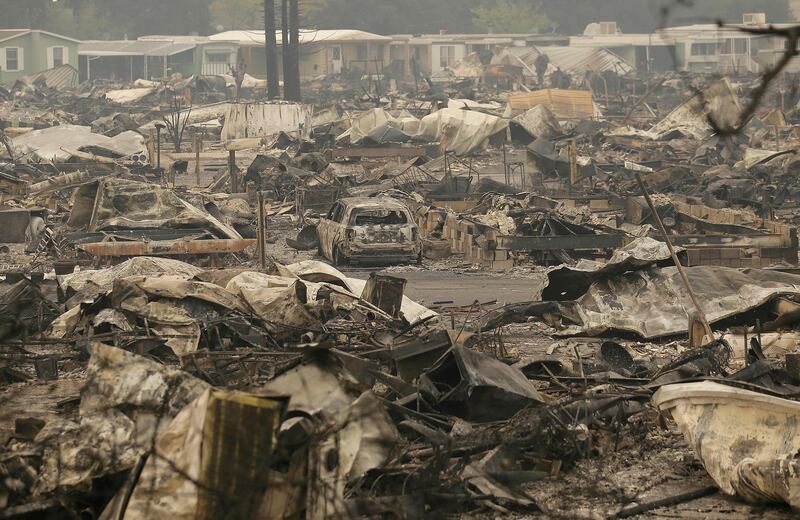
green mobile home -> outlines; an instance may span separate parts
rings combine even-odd
[[[107,41],[85,41],[80,44],[78,51],[80,62],[79,68],[81,80],[114,79],[125,81],[132,81],[139,79],[153,80],[167,78],[176,73],[186,77],[194,75],[212,75],[229,74],[231,67],[236,65],[238,46],[235,42],[213,41],[201,36],[145,36],[135,40]]]
[[[41,30],[21,29],[0,29],[0,84],[7,84],[15,81],[25,76],[68,64],[77,68],[78,60],[78,40]]]

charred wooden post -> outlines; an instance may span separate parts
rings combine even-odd
[[[239,193],[239,181],[238,172],[236,164],[236,153],[234,150],[230,150],[228,160],[228,168],[230,180],[230,193]]]

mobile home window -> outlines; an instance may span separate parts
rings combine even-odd
[[[729,38],[725,39],[722,45],[721,54],[733,54],[742,55],[747,54],[747,39],[743,38]]]
[[[734,40],[734,48],[735,54],[747,54],[747,39],[743,38],[738,38]]]
[[[68,49],[63,46],[54,46],[47,48],[47,64],[48,68],[58,67],[65,64],[69,64],[69,56]]]
[[[57,67],[64,64],[64,47],[53,47],[53,67]]]
[[[711,56],[717,54],[717,43],[692,43],[691,48],[691,56]]]
[[[442,46],[439,48],[440,56],[440,65],[443,69],[451,66],[455,64],[455,46]]]
[[[213,63],[230,63],[230,53],[224,52],[210,52],[206,54],[208,62]]]
[[[19,54],[19,49],[14,47],[8,47],[5,49],[6,65],[6,71],[20,71]]]

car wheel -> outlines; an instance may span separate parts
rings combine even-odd
[[[340,247],[336,246],[333,251],[333,262],[335,266],[341,266],[345,264],[346,260],[345,256],[341,253]]]

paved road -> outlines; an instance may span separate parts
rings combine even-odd
[[[495,300],[500,304],[530,300],[537,286],[537,280],[533,278],[498,276],[482,273],[466,273],[447,271],[411,271],[407,272],[390,272],[385,274],[408,279],[405,294],[412,299],[428,307],[437,302],[448,302],[447,305],[470,305],[477,299],[483,303]],[[347,275],[365,280],[374,269],[345,269]]]

